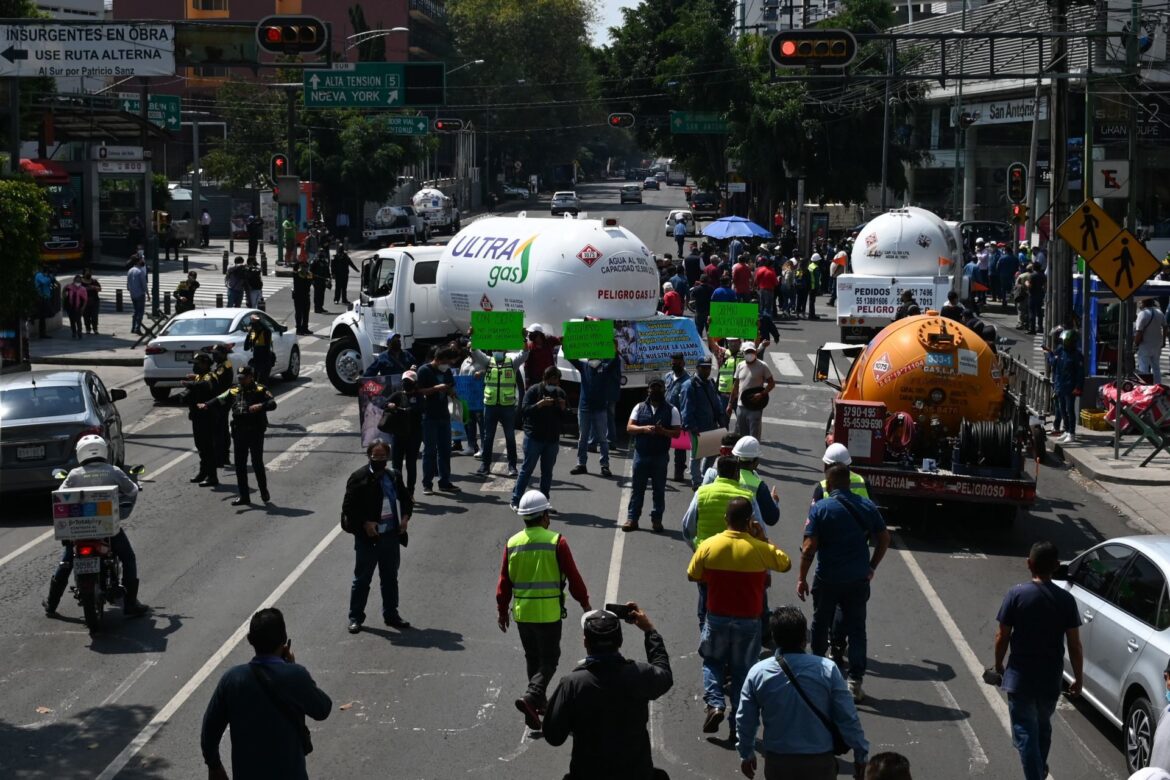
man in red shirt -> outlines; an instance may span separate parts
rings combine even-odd
[[[667,282],[663,284],[664,293],[662,311],[669,316],[682,316],[684,310],[682,297],[674,288],[673,283]]]
[[[741,259],[736,262],[732,269],[732,286],[735,292],[739,302],[750,302],[751,289],[752,283],[752,268],[745,259]]]
[[[554,349],[560,343],[560,339],[546,335],[543,324],[535,323],[528,327],[528,340],[526,346],[527,355],[523,364],[523,370],[526,389],[543,381],[544,372],[547,368],[556,364]]]
[[[759,294],[759,307],[761,314],[775,315],[775,296],[778,279],[775,271],[771,268],[769,259],[765,256],[759,256],[758,261],[758,266],[755,273],[755,284]]]

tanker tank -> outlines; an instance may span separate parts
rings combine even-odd
[[[617,320],[637,320],[655,317],[659,295],[658,271],[649,248],[629,230],[591,219],[551,219],[516,217],[497,217],[478,220],[460,231],[447,245],[439,261],[437,285],[441,305],[460,330],[468,328],[472,311],[524,311],[526,324],[541,322],[552,335],[559,335],[564,320],[589,317]]]
[[[960,255],[959,245],[953,229],[943,220],[930,211],[914,207],[906,207],[885,212],[867,223],[855,242],[851,257],[852,272],[856,275],[891,278],[949,276],[957,266]]]

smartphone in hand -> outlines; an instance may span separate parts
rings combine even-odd
[[[612,613],[625,622],[632,622],[632,610],[627,604],[607,603],[604,609]]]

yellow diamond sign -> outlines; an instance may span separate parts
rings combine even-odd
[[[1116,237],[1091,257],[1086,257],[1087,262],[1094,273],[1122,300],[1126,300],[1132,296],[1135,290],[1159,270],[1160,266],[1156,259],[1129,230],[1121,230]]]

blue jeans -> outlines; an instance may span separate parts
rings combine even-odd
[[[707,612],[706,604],[707,600],[707,586],[705,582],[697,582],[698,595],[697,604],[697,614],[700,631],[700,639],[702,638],[702,634],[706,620]]]
[[[490,405],[485,407],[483,421],[482,442],[481,446],[483,470],[488,470],[491,464],[494,439],[497,425],[502,426],[504,435],[507,458],[509,468],[515,468],[517,463],[517,455],[515,437],[515,422],[517,411],[515,406]]]
[[[1014,744],[1020,755],[1025,780],[1043,780],[1047,774],[1047,762],[1052,736],[1051,718],[1057,705],[1058,695],[1049,697],[1015,693],[1008,693],[1009,711]]]
[[[670,453],[646,456],[634,451],[632,489],[628,510],[627,519],[636,523],[640,518],[643,505],[647,479],[651,481],[652,491],[652,507],[650,516],[653,523],[661,523],[665,506],[665,490]]]
[[[540,440],[526,435],[523,443],[524,457],[512,495],[512,503],[517,504],[527,489],[539,461],[541,471],[539,488],[546,498],[550,497],[553,470],[557,457],[559,446],[559,440]]]
[[[400,563],[400,546],[397,534],[388,534],[372,539],[364,534],[364,530],[354,535],[355,560],[354,577],[352,583],[349,610],[349,619],[360,624],[365,620],[365,608],[375,567],[379,571],[382,611],[385,620],[398,618],[398,571]]]
[[[722,709],[725,705],[725,694],[730,700],[732,713],[737,712],[740,693],[748,671],[758,659],[761,643],[759,618],[737,618],[708,614],[701,631],[699,653],[703,660],[703,674],[704,700],[707,705]],[[725,693],[724,684],[725,669],[729,674],[731,690]]]
[[[136,561],[136,556],[126,534],[121,530],[111,538],[111,550],[121,563],[123,581],[138,581],[138,575]],[[55,576],[63,579],[68,578],[72,570],[74,557],[74,546],[72,542],[65,542],[63,546],[63,552]]]
[[[427,489],[431,488],[437,473],[441,485],[450,483],[450,461],[452,444],[451,433],[451,422],[449,417],[435,418],[424,417],[422,421],[423,443],[423,487]]]
[[[814,577],[812,592],[814,606],[811,633],[811,644],[813,655],[824,656],[829,646],[829,635],[837,609],[840,608],[845,636],[848,642],[849,678],[861,681],[866,671],[867,638],[866,631],[866,612],[870,591],[869,581],[863,580],[847,583],[830,583]]]
[[[145,296],[141,297],[135,297],[131,296],[132,310],[132,317],[131,330],[140,330],[143,322],[146,301]]]
[[[579,437],[577,456],[577,463],[582,466],[586,464],[588,449],[591,442],[598,442],[600,451],[600,466],[609,467],[608,410],[590,411],[579,407],[578,413]]]
[[[226,307],[230,308],[241,307],[244,296],[245,290],[242,288],[233,289],[228,287],[227,294]]]
[[[705,470],[711,466],[712,457],[700,458],[696,456],[698,445],[699,433],[695,431],[691,431],[691,440],[692,438],[690,465],[690,479],[692,487],[695,488],[701,484]]]
[[[1072,392],[1057,391],[1054,395],[1054,415],[1053,426],[1055,430],[1063,429],[1070,433],[1075,433],[1077,419],[1075,407],[1075,397]]]

